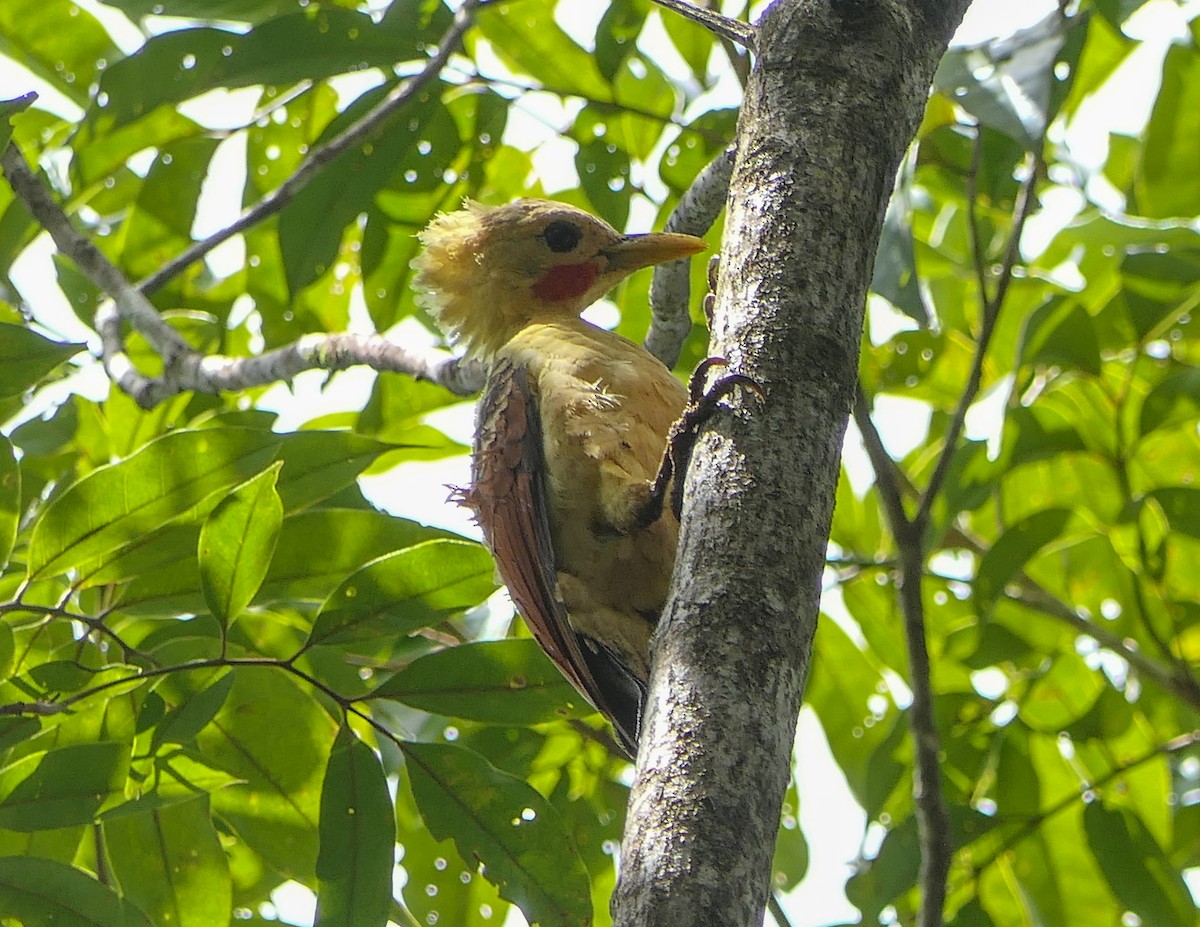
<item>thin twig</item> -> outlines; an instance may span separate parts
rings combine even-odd
[[[757,31],[753,26],[702,7],[698,7],[684,0],[651,0],[656,4],[677,13],[698,23],[717,35],[753,51],[757,36]]]
[[[1200,742],[1200,730],[1183,734],[1155,747],[1133,760],[1115,767],[1097,779],[1083,782],[1079,794],[1069,794],[1054,804],[1031,816],[998,846],[971,867],[971,878],[976,879],[990,866],[1022,841],[1033,834],[1049,819],[1085,800],[1085,794],[1100,789],[1136,768],[1161,756],[1177,753]]]
[[[1200,687],[1190,673],[1177,666],[1172,670],[1147,657],[1143,652],[1127,645],[1119,636],[1080,615],[1029,578],[1021,576],[1005,591],[1009,599],[1054,618],[1070,626],[1080,634],[1090,637],[1103,647],[1112,652],[1138,671],[1140,675],[1156,684],[1200,712]]]
[[[904,508],[900,487],[892,466],[892,459],[886,450],[872,418],[871,404],[860,382],[857,386],[853,410],[854,418],[863,440],[863,444],[873,468],[884,509],[889,521],[893,523],[907,523],[909,519]]]
[[[900,601],[908,653],[911,700],[908,715],[914,743],[914,779],[913,790],[921,854],[919,881],[922,891],[919,927],[940,927],[943,921],[947,882],[953,854],[950,822],[942,791],[940,760],[940,740],[936,724],[922,590],[924,562],[923,532],[916,519],[907,518],[891,466],[891,461],[871,417],[867,397],[859,384],[854,409],[855,418],[874,469],[885,514],[897,546]]]
[[[48,606],[24,603],[18,599],[11,602],[0,603],[0,614],[15,612],[26,612],[52,618],[58,617],[84,624],[92,631],[108,638],[122,650],[122,658],[127,662],[132,657],[152,665],[158,662],[152,655],[143,652],[129,644],[115,631],[105,624],[106,614],[94,617],[72,611],[62,606]]]
[[[792,923],[785,912],[779,899],[779,892],[773,891],[768,895],[767,902],[767,907],[776,923],[777,927],[792,927]]]
[[[469,395],[480,388],[484,374],[479,364],[436,349],[419,349],[400,346],[379,335],[340,334],[304,336],[292,344],[254,357],[205,356],[191,348],[162,318],[156,309],[86,237],[79,233],[12,144],[4,151],[1,162],[8,181],[65,255],[72,258],[89,279],[110,296],[96,311],[96,329],[101,338],[102,360],[111,379],[143,408],[151,408],[169,397],[188,390],[210,393],[245,389],[289,379],[307,369],[341,370],[360,363],[381,371],[404,373],[439,384],[459,395]],[[125,319],[144,335],[164,360],[163,375],[151,378],[140,373],[125,353],[122,325]]]
[[[38,179],[15,144],[10,142],[0,157],[0,164],[12,189],[51,236],[60,251],[69,256],[93,283],[113,298],[118,312],[132,323],[147,339],[168,365],[190,348],[184,339],[169,326],[145,297],[132,288],[119,269],[106,258],[87,237],[77,231],[48,190]]]
[[[928,523],[932,507],[949,472],[965,422],[965,418],[979,391],[988,348],[1018,259],[1021,235],[1034,203],[1033,193],[1040,170],[1039,158],[1032,154],[1027,157],[1028,174],[1020,188],[1014,208],[1014,221],[994,293],[988,296],[985,277],[980,278],[981,322],[977,343],[967,383],[945,435],[942,450],[920,502],[915,521],[923,529]],[[974,207],[970,205],[971,223],[974,227]],[[982,264],[981,259],[977,258],[977,264]]]
[[[339,370],[362,363],[380,371],[403,372],[441,385],[459,395],[469,395],[481,388],[483,373],[480,365],[437,350],[405,348],[376,335],[335,334],[306,336],[287,346],[256,357],[205,356],[195,350],[167,324],[149,300],[77,229],[11,143],[1,156],[4,173],[16,193],[51,236],[62,253],[70,257],[93,283],[111,297],[96,310],[95,326],[101,340],[101,359],[110,378],[143,408],[150,408],[173,395],[190,390],[212,393],[264,385],[288,379],[307,369]],[[420,73],[398,87],[386,100],[332,141],[311,154],[297,173],[230,227],[195,245],[139,285],[148,292],[233,234],[283,206],[312,177],[317,169],[347,148],[367,137],[390,113],[410,99],[449,56],[469,24],[478,0],[469,0],[459,11],[438,52]],[[163,360],[164,374],[154,378],[143,375],[126,354],[122,326],[126,321],[145,336]]]
[[[409,103],[444,67],[473,21],[480,0],[465,0],[435,52],[417,73],[398,84],[371,110],[324,145],[312,150],[292,175],[277,188],[243,212],[237,220],[202,241],[197,242],[152,274],[138,283],[136,288],[143,293],[152,293],[167,281],[229,239],[281,210],[329,163],[346,151],[368,140],[379,131],[390,117]]]
[[[652,321],[644,343],[647,350],[671,368],[675,365],[692,325],[689,309],[690,295],[690,267],[687,261],[672,261],[655,267],[650,290]],[[665,230],[703,236],[713,225],[725,205],[735,154],[731,147],[723,151],[698,174],[666,221]]]

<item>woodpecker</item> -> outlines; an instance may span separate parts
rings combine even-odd
[[[672,428],[688,407],[689,391],[665,365],[638,344],[581,319],[579,314],[636,269],[697,254],[707,247],[702,239],[671,232],[624,236],[605,222],[569,205],[536,199],[523,199],[493,209],[468,201],[461,210],[439,216],[419,235],[425,251],[414,261],[417,301],[489,371],[478,408],[472,460],[472,486],[464,492],[516,607],[541,646],[580,693],[613,724],[618,744],[635,756],[649,667],[649,642],[667,595],[680,530],[676,512],[661,503],[671,477],[671,456],[664,454]]]

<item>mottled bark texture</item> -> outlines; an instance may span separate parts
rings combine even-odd
[[[658,630],[650,700],[630,806],[613,909],[617,927],[761,925],[780,810],[788,779],[796,719],[810,656],[843,435],[853,396],[865,301],[883,216],[898,165],[919,123],[933,73],[968,0],[776,0],[759,23],[758,56],[740,121],[711,351],[761,383],[767,398],[760,404],[744,392],[709,423],[693,451],[672,595]]]

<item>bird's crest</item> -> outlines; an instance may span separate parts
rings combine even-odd
[[[499,207],[488,207],[468,200],[459,211],[438,215],[419,236],[425,250],[413,262],[416,299],[448,333],[465,344],[469,353],[488,358],[527,325],[575,316],[637,268],[693,254],[706,247],[700,239],[675,234],[623,235],[603,221],[567,204],[535,199],[521,199]]]

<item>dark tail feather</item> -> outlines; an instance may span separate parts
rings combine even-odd
[[[631,760],[636,758],[641,731],[641,722],[647,694],[645,683],[636,676],[606,648],[582,637],[580,649],[592,675],[604,695],[605,704],[596,706],[612,723],[617,742]]]

